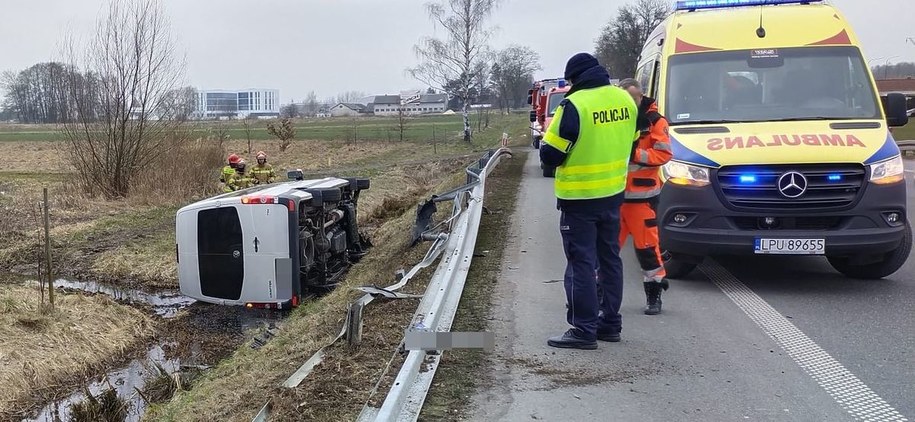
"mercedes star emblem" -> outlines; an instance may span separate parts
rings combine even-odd
[[[233,258],[239,258],[241,254],[240,251],[236,250],[235,249],[232,253]]]
[[[783,174],[778,180],[778,190],[784,197],[792,199],[802,196],[806,191],[808,187],[808,181],[804,175],[798,172],[791,171]]]

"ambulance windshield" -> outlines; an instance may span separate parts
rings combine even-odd
[[[801,48],[733,51],[678,55],[670,58],[665,114],[673,125],[707,122],[753,122],[799,120],[879,119],[881,116],[868,72],[859,50],[854,47],[805,47]]]
[[[548,112],[548,116],[551,117],[554,115],[557,109],[564,98],[566,93],[562,92],[563,93],[555,93],[549,96]]]

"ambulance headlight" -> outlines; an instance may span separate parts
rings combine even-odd
[[[664,175],[668,182],[678,185],[703,187],[710,184],[709,174],[711,169],[705,167],[697,166],[677,161],[671,161],[663,166]]]
[[[904,165],[902,157],[898,155],[896,157],[870,165],[870,182],[877,184],[889,184],[899,182],[904,180]]]

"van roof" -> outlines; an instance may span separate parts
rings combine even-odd
[[[857,45],[858,41],[850,26],[843,16],[835,7],[824,4],[786,4],[780,5],[741,7],[675,12],[667,23],[667,40],[664,47],[668,54],[690,53],[720,50],[737,50],[783,48],[820,45]],[[761,16],[766,33],[765,39],[757,35]]]
[[[190,210],[222,205],[230,203],[240,203],[241,197],[250,195],[263,196],[278,196],[295,192],[294,193],[302,199],[307,199],[311,198],[311,194],[307,193],[306,190],[313,189],[331,189],[343,187],[350,184],[349,180],[331,177],[320,179],[316,179],[297,181],[291,181],[268,185],[258,186],[246,189],[228,193],[209,198],[193,203],[181,208],[178,213]]]

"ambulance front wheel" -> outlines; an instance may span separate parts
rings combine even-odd
[[[888,276],[899,270],[906,262],[912,249],[913,237],[912,230],[910,224],[906,222],[904,237],[899,247],[892,251],[885,254],[876,262],[865,264],[852,264],[850,258],[846,257],[826,257],[835,270],[850,278],[863,279],[880,279]]]

